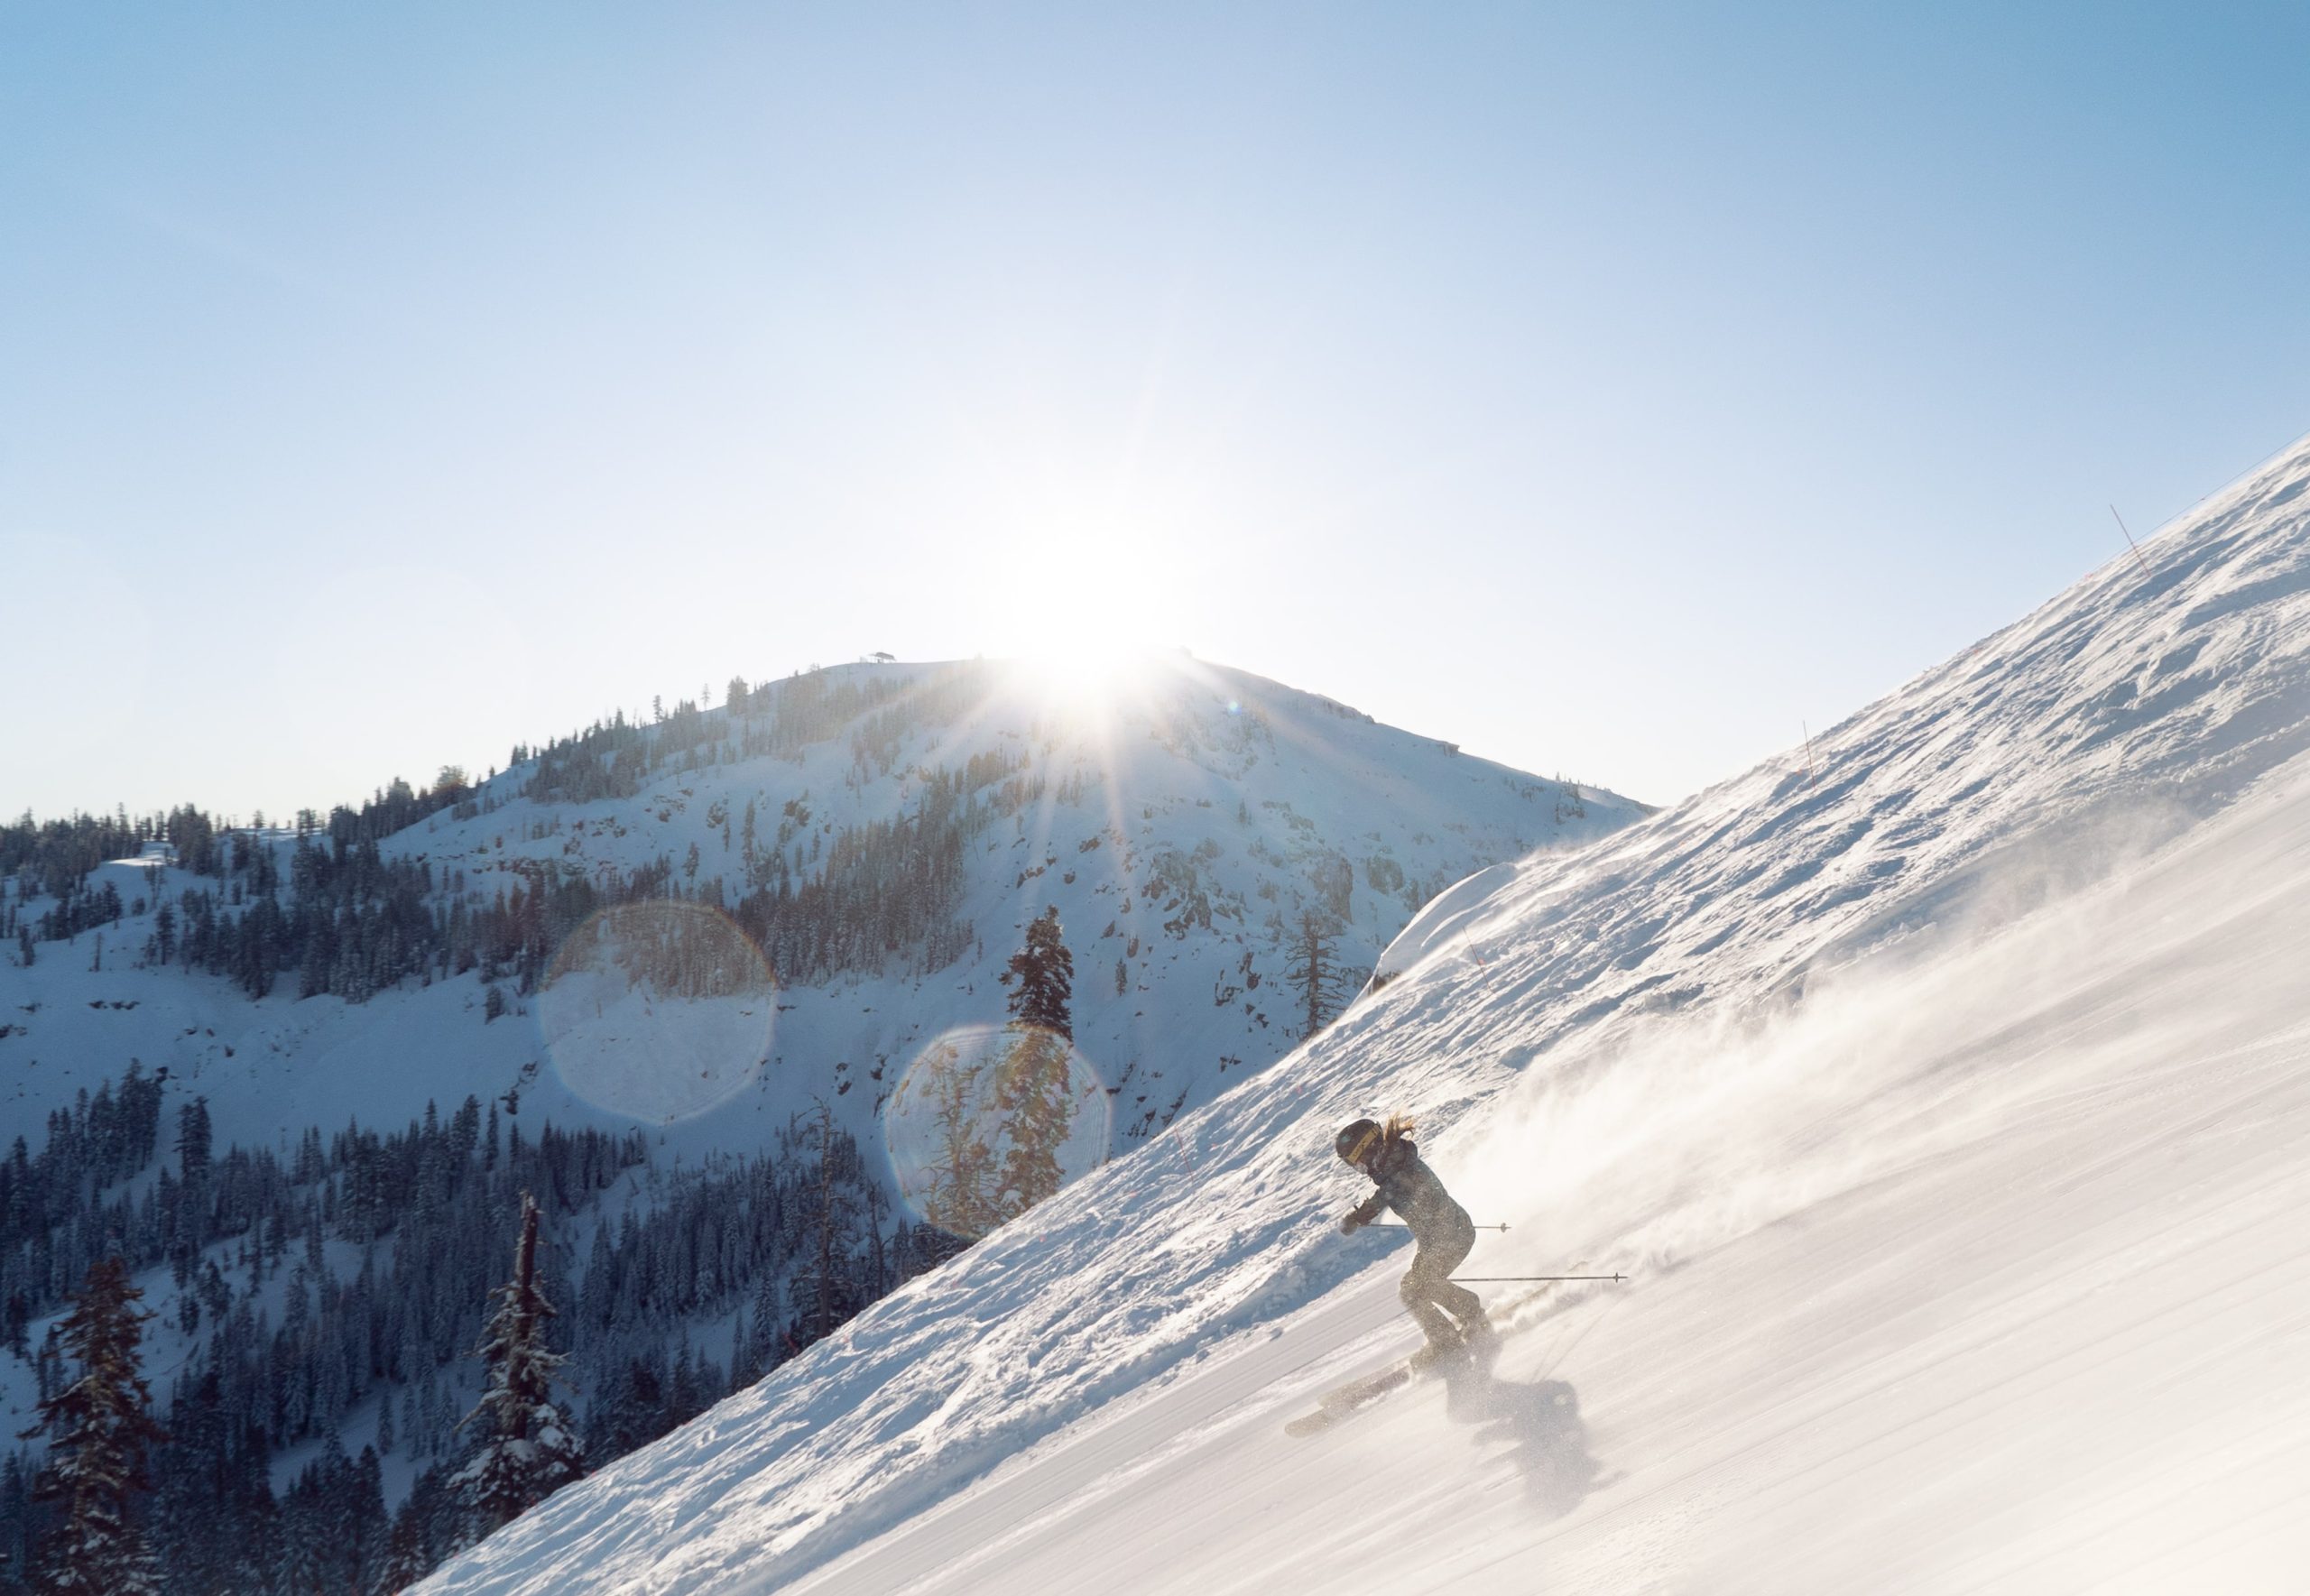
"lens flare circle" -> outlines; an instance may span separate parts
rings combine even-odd
[[[535,1006],[545,1050],[563,1084],[593,1106],[642,1121],[668,1125],[725,1103],[754,1081],[769,1056],[777,992],[770,965],[747,936],[721,910],[694,903],[659,900],[614,906],[588,918],[559,948]]]
[[[976,1239],[1105,1160],[1112,1133],[1112,1099],[1097,1070],[1069,1042],[1051,1031],[1016,1026],[972,1026],[948,1030],[934,1039],[911,1061],[882,1112],[886,1145],[903,1199],[920,1221],[956,1236]]]

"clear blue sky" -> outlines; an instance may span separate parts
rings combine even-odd
[[[630,707],[875,650],[929,659],[1137,637],[1264,672],[1498,759],[1665,802],[1797,742],[2122,553],[2109,502],[2143,534],[2310,427],[2310,7],[2289,5],[762,6],[88,6],[19,4],[0,11],[0,588],[14,658],[0,700],[0,808],[321,806]]]

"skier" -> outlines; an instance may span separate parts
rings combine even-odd
[[[1494,1330],[1477,1295],[1447,1278],[1473,1248],[1474,1233],[1470,1217],[1421,1158],[1410,1137],[1414,1122],[1403,1116],[1391,1116],[1384,1126],[1366,1118],[1341,1129],[1334,1144],[1340,1158],[1368,1175],[1378,1189],[1341,1220],[1342,1232],[1351,1234],[1376,1218],[1383,1206],[1392,1209],[1413,1232],[1418,1246],[1414,1262],[1400,1286],[1400,1299],[1425,1333],[1428,1343],[1412,1360],[1418,1366],[1490,1337]]]

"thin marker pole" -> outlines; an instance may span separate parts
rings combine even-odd
[[[2117,521],[2145,577],[2150,576],[2149,567],[2118,512],[2112,503],[2110,506],[2113,517]]]

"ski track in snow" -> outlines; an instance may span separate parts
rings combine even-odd
[[[433,1592],[1197,1591],[2092,1591],[2298,1590],[2309,1481],[2310,1075],[2310,447],[2296,447],[2128,558],[1815,740],[1813,761],[1777,760],[1575,854],[1529,860],[1434,904],[1381,964],[1396,978],[1309,1046],[895,1296],[685,1430],[550,1500],[429,1581]],[[1582,1258],[1637,1278],[1527,1302],[1492,1374],[1423,1381],[1319,1437],[1281,1433],[1320,1388],[1409,1349],[1391,1287],[1402,1251],[1333,1222],[1360,1192],[1327,1153],[1338,1121],[1379,1105],[1420,1111],[1428,1155],[1478,1217],[1516,1226],[1479,1244],[1470,1272],[1540,1272]]]

